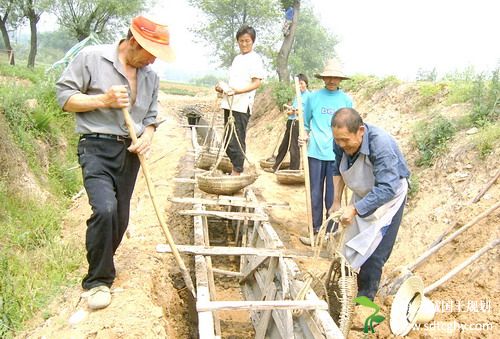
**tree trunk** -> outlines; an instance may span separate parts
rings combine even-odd
[[[290,83],[290,75],[288,67],[288,59],[293,45],[296,29],[297,27],[300,8],[300,0],[295,0],[293,5],[294,13],[291,25],[288,34],[284,36],[283,42],[277,57],[277,71],[280,82]]]
[[[0,19],[0,31],[1,31],[5,47],[8,53],[9,61],[11,65],[15,65],[15,61],[13,52],[10,41],[10,37],[9,37],[6,25],[8,14],[7,12],[4,17]]]
[[[34,68],[36,55],[37,53],[37,23],[39,20],[39,15],[34,14],[36,13],[31,13],[29,17],[31,37],[30,44],[30,51],[28,59],[28,65],[26,65],[30,68]]]

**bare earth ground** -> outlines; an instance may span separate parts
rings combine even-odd
[[[113,302],[107,309],[92,312],[87,309],[85,300],[80,300],[82,290],[77,282],[65,289],[61,295],[29,325],[30,329],[19,336],[33,338],[196,338],[196,316],[173,259],[169,254],[157,254],[154,246],[165,241],[149,198],[144,178],[140,174],[131,204],[131,223],[128,235],[117,252],[115,259],[118,275],[112,290]],[[420,192],[408,205],[393,253],[386,266],[386,273],[417,258],[441,234],[451,225],[461,226],[499,200],[498,184],[492,187],[479,203],[472,205],[468,203],[495,173],[498,167],[498,149],[484,161],[479,160],[470,145],[470,138],[463,133],[456,138],[447,155],[432,168],[416,170],[420,179]],[[188,130],[179,125],[188,123],[180,112],[185,105],[200,104],[208,121],[213,111],[214,99],[213,95],[191,97],[162,95],[160,99],[166,121],[156,132],[153,152],[149,162],[159,204],[163,206],[168,225],[177,244],[192,244],[192,218],[178,215],[175,211],[184,208],[168,202],[167,197],[190,195],[190,186],[173,182],[174,177],[191,177],[192,157],[186,155],[191,147]],[[456,306],[449,311],[437,312],[435,321],[467,324],[490,323],[494,329],[475,331],[411,331],[410,338],[499,338],[500,314],[498,310],[499,281],[498,250],[493,250],[428,296],[436,303],[448,302]],[[307,230],[304,186],[284,186],[278,184],[273,174],[259,170],[260,178],[252,185],[259,199],[269,202],[289,202],[291,209],[268,209],[272,224],[287,247],[308,250],[297,240]],[[411,124],[427,116],[408,111],[405,105],[413,98],[403,85],[389,93],[365,102],[360,98],[356,98],[358,110],[368,114],[365,119],[389,130],[399,141],[412,167],[415,154],[409,147]],[[474,226],[428,260],[415,271],[428,286],[499,234],[499,213]],[[270,156],[275,146],[277,135],[284,125],[284,118],[270,104],[269,97],[260,97],[261,110],[251,121],[247,139],[249,160],[258,165],[258,160]],[[65,226],[65,238],[84,247],[85,221],[90,213],[85,195],[77,200],[68,214]],[[223,338],[251,338],[253,334],[246,312],[232,313],[221,313]],[[217,283],[217,296],[219,300],[232,300],[242,298],[234,281],[219,279]],[[384,338],[391,337],[388,319],[390,302],[376,298],[376,302],[382,307],[381,313],[387,317],[376,329],[375,337]],[[449,115],[464,111],[463,107],[436,107],[441,111],[447,111]],[[303,270],[318,270],[317,263],[299,262]],[[490,302],[489,309],[473,309],[482,300]],[[237,270],[235,258],[227,258],[224,264]],[[363,337],[362,332],[351,331],[350,338]],[[82,277],[87,267],[83,265],[77,275]],[[192,271],[191,258],[186,256],[185,260]],[[71,323],[70,319],[75,313],[81,317]],[[461,311],[456,307],[459,302],[462,306]]]

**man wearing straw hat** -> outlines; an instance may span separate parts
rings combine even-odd
[[[394,138],[385,131],[373,125],[364,123],[358,112],[351,108],[342,108],[336,112],[332,120],[332,128],[335,140],[334,151],[336,155],[336,162],[333,170],[334,194],[332,213],[340,209],[343,190],[346,184],[353,194],[350,205],[344,208],[340,221],[346,227],[342,252],[354,270],[359,268],[358,281],[358,296],[365,296],[373,300],[377,292],[383,268],[391,253],[400,226],[408,188],[407,178],[410,174],[405,160]]]
[[[307,141],[308,145],[307,151],[309,170],[313,226],[314,234],[317,234],[323,222],[323,212],[328,210],[332,206],[333,200],[333,168],[335,160],[335,155],[333,151],[333,136],[331,126],[331,121],[332,117],[337,110],[344,107],[353,107],[352,99],[339,88],[339,85],[342,80],[349,79],[342,70],[340,63],[337,60],[333,59],[328,61],[322,73],[316,74],[315,77],[323,80],[325,85],[323,89],[317,91],[310,94],[305,103],[304,114],[304,125],[307,135],[298,142],[302,143]],[[300,241],[306,245],[310,245],[310,237],[299,237]]]
[[[132,20],[127,37],[116,44],[87,47],[81,51],[64,72],[56,85],[58,101],[63,110],[76,113],[76,132],[80,134],[78,153],[84,184],[92,210],[92,215],[87,221],[86,243],[88,271],[82,282],[82,286],[87,292],[89,309],[97,309],[107,307],[111,301],[110,288],[116,275],[113,257],[128,226],[130,202],[140,164],[137,154],[145,155],[149,153],[154,132],[157,126],[157,101],[159,85],[159,77],[149,66],[158,58],[170,62],[176,57],[170,46],[169,28],[139,16]],[[138,140],[133,146],[122,113],[122,108],[129,108]]]

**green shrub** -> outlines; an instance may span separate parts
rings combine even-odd
[[[288,84],[281,82],[275,81],[270,84],[272,90],[272,94],[275,101],[280,110],[283,110],[283,104],[291,104],[292,101],[295,95],[293,84]]]
[[[438,95],[442,92],[446,85],[442,83],[422,82],[418,82],[418,88],[420,96],[417,105],[417,109],[422,109],[428,107],[436,102]]]
[[[442,153],[446,149],[447,143],[453,136],[455,132],[455,128],[451,122],[439,114],[433,119],[430,122],[424,121],[417,124],[413,136],[413,143],[419,152],[419,156],[416,160],[416,166],[429,166],[433,164],[434,159]]]
[[[469,101],[472,97],[472,90],[473,86],[472,82],[459,80],[455,80],[457,81],[452,81],[446,82],[448,89],[448,96],[447,94],[446,104],[450,105],[458,103],[464,103]]]
[[[413,172],[410,176],[409,181],[408,200],[413,200],[417,195],[419,191],[420,187],[420,181],[418,176],[414,173]]]
[[[484,75],[478,75],[473,85],[472,96],[472,103],[473,107],[470,116],[472,124],[478,127],[484,126],[491,122],[495,122],[500,117],[500,93],[499,70],[498,67],[492,74],[491,80],[486,81]]]
[[[473,141],[474,145],[477,149],[479,153],[480,158],[483,159],[492,152],[499,143],[500,139],[500,122],[497,121],[495,124],[491,124],[484,127],[478,134],[474,136]]]

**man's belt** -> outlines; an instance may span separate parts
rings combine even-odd
[[[112,140],[120,142],[122,142],[130,140],[130,138],[126,136],[116,135],[112,134],[92,133],[90,134],[83,134],[80,139],[85,138],[92,138],[103,139]]]

